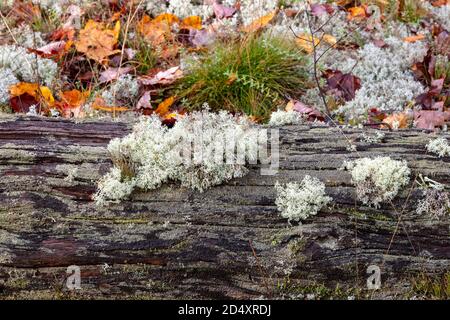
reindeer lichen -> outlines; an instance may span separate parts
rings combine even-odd
[[[277,197],[275,203],[278,209],[281,213],[281,216],[290,220],[297,221],[304,220],[313,215],[316,215],[320,209],[327,205],[333,198],[326,196],[325,189],[325,185],[319,180],[317,178],[306,175],[300,183],[287,183],[285,186],[277,182],[275,186]]]
[[[373,159],[369,158],[363,158],[352,161],[348,161],[344,162],[344,168],[351,171],[352,181],[356,187],[356,193],[359,200],[365,204],[379,207],[380,203],[392,200],[398,193],[400,189],[409,183],[410,170],[407,165],[406,161],[400,161],[394,160],[389,157],[377,157]]]

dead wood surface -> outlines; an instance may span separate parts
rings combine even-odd
[[[393,202],[375,210],[355,201],[355,191],[348,172],[339,170],[344,160],[385,155],[398,159],[405,159],[412,170],[412,180],[419,172],[441,183],[450,183],[450,158],[439,158],[426,152],[425,146],[433,136],[419,131],[386,132],[383,143],[367,144],[360,139],[362,130],[301,126],[288,126],[281,128],[280,170],[276,176],[261,176],[258,167],[252,168],[248,176],[200,193],[174,186],[165,186],[153,192],[134,194],[131,200],[103,208],[96,207],[91,198],[96,189],[96,181],[112,166],[105,147],[111,138],[126,135],[130,128],[128,124],[112,122],[75,123],[70,121],[41,118],[22,117],[0,120],[0,298],[260,298],[294,298],[310,292],[319,297],[345,298],[350,295],[361,297],[403,298],[411,294],[411,279],[422,273],[440,276],[449,270],[450,254],[449,218],[434,220],[427,216],[417,216],[414,212],[422,191],[411,187],[405,189]],[[327,185],[327,192],[333,199],[333,206],[300,225],[290,225],[280,217],[274,204],[275,194],[273,186],[277,182],[299,181],[307,174],[317,177]],[[381,267],[382,274],[382,289],[374,292],[366,290],[366,268],[373,263]],[[72,293],[65,286],[66,270],[69,265],[81,266],[82,289]],[[355,141],[359,154],[347,152],[347,139]]]

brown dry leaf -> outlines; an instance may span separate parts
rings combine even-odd
[[[163,16],[167,19],[164,19],[159,16],[152,20],[148,15],[145,15],[138,24],[138,30],[144,37],[148,42],[155,46],[157,46],[165,42],[165,41],[173,39],[173,36],[171,32],[171,24],[175,20],[168,18],[171,16]]]
[[[18,97],[22,95],[26,94],[35,98],[39,102],[51,107],[55,104],[55,100],[49,88],[44,86],[40,86],[36,83],[29,83],[21,82],[10,87],[10,97]]]
[[[163,117],[167,114],[168,114],[170,106],[172,106],[175,101],[175,97],[171,96],[160,103],[155,111],[159,116]]]
[[[390,128],[395,128],[399,129],[408,128],[409,118],[409,116],[405,113],[395,113],[391,115],[390,115],[385,118],[384,118],[382,122],[388,124]]]
[[[407,42],[412,43],[425,39],[425,35],[423,34],[419,34],[417,35],[403,38],[403,41]]]
[[[183,29],[193,29],[200,30],[202,27],[202,21],[201,17],[197,16],[189,16],[182,20],[180,28]]]
[[[266,26],[274,19],[278,12],[278,10],[276,10],[264,16],[257,19],[248,25],[243,27],[242,30],[243,31],[247,33],[250,33],[258,31]]]
[[[75,42],[76,50],[86,54],[88,58],[92,59],[100,63],[105,63],[110,55],[120,52],[120,50],[115,50],[114,48],[118,41],[120,30],[120,21],[116,22],[114,29],[108,29],[104,23],[99,23],[89,19],[83,30],[80,31],[79,39]]]

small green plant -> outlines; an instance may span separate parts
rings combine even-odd
[[[176,86],[176,95],[184,101],[184,106],[190,109],[198,108],[204,103],[208,103],[213,110],[225,109],[231,112],[242,112],[265,120],[269,118],[271,112],[284,103],[286,96],[294,97],[298,96],[303,92],[307,75],[305,67],[307,63],[305,56],[291,43],[284,39],[266,35],[261,36],[251,36],[231,43],[217,42],[213,50],[200,57],[200,61],[188,61],[189,72]]]
[[[369,2],[374,2],[381,6],[384,10],[385,15],[390,19],[399,20],[403,22],[410,23],[418,23],[427,13],[422,4],[420,0],[393,0],[383,1],[366,1]]]
[[[411,294],[418,296],[424,299],[432,299],[445,300],[450,298],[450,271],[448,271],[441,276],[430,276],[425,274],[421,274],[417,276],[412,279],[412,290]]]
[[[32,23],[31,23],[33,31],[37,32],[48,33],[53,31],[57,29],[61,25],[61,21],[59,16],[55,11],[51,10],[41,10],[39,14],[34,17]]]
[[[132,40],[132,47],[136,48],[136,54],[133,60],[136,64],[136,68],[138,72],[142,74],[146,74],[157,65],[158,56],[154,48],[140,36],[138,36]]]

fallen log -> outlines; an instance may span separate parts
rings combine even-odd
[[[447,185],[450,181],[450,157],[440,158],[426,152],[425,146],[431,135],[418,131],[385,131],[384,142],[366,144],[361,138],[362,130],[332,128],[317,126],[287,126],[280,129],[280,169],[276,176],[261,176],[258,166],[253,166],[247,176],[201,193],[175,186],[166,186],[151,192],[133,194],[130,200],[98,208],[92,200],[97,181],[112,166],[106,148],[110,138],[124,136],[130,131],[130,125],[116,122],[95,122],[75,123],[71,121],[31,117],[0,120],[0,298],[259,298],[301,298],[308,294],[316,298],[372,298],[404,298],[415,294],[414,279],[421,275],[440,277],[449,275],[450,251],[449,217],[435,221],[426,215],[416,215],[415,209],[422,192],[412,184],[398,195],[393,202],[376,209],[365,206],[357,201],[349,173],[339,169],[344,160],[381,155],[406,160],[412,171],[412,180],[420,173]],[[278,214],[275,204],[274,182],[300,181],[305,174],[317,177],[326,184],[327,194],[333,198],[333,205],[301,224],[290,224]],[[77,265],[81,272],[81,290],[70,290],[66,287],[67,267]],[[381,271],[381,289],[368,290],[366,269],[371,265],[378,265]],[[348,151],[349,140],[357,145],[358,154]]]

